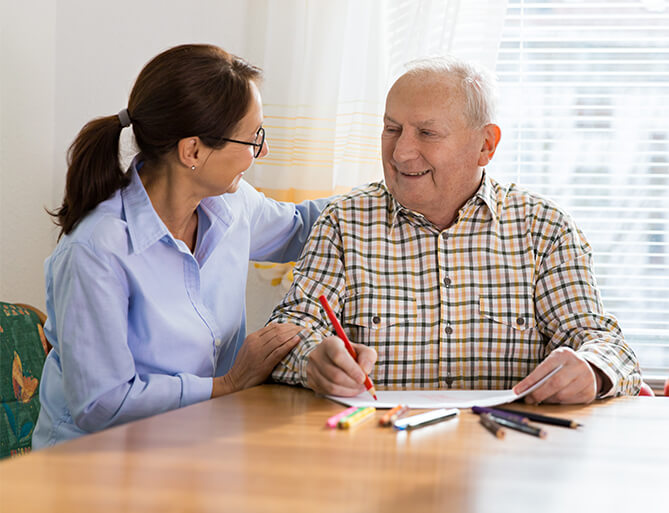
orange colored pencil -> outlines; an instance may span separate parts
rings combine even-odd
[[[408,411],[409,407],[401,404],[396,406],[384,414],[379,420],[379,424],[382,426],[389,426],[402,415]]]
[[[321,294],[319,300],[331,322],[339,338],[342,339],[346,348],[355,361],[357,362],[357,354],[350,342],[337,318],[331,308],[325,296]],[[365,381],[364,383],[366,388],[375,400],[377,399],[375,388],[369,377],[365,375]]]

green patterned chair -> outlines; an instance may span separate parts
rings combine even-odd
[[[46,355],[50,347],[44,335],[42,327],[46,317],[42,312],[28,305],[0,302],[0,459],[31,451],[32,435],[40,409],[39,394],[39,383]]]

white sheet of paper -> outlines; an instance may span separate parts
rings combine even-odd
[[[329,395],[325,396],[334,401],[350,406],[361,407],[372,406],[376,408],[391,408],[403,403],[411,408],[469,408],[473,406],[490,407],[514,401],[530,393],[539,387],[554,374],[559,371],[562,365],[560,365],[531,387],[519,395],[510,390],[413,390],[391,391],[377,391],[377,401],[366,391],[354,397],[344,397]]]

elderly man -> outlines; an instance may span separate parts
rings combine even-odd
[[[571,218],[550,201],[515,187],[499,185],[486,171],[502,135],[494,120],[493,83],[483,71],[452,58],[419,62],[395,82],[387,96],[382,137],[382,155],[385,183],[373,183],[341,197],[324,210],[296,267],[293,286],[272,315],[271,322],[290,322],[304,326],[298,346],[273,370],[275,380],[306,386],[318,392],[346,396],[360,393],[367,372],[379,389],[508,389],[522,392],[561,364],[563,368],[526,398],[528,402],[588,403],[598,397],[638,393],[641,381],[637,359],[625,342],[616,320],[604,311],[592,269],[591,248]],[[334,333],[317,300],[322,293],[327,297],[358,353],[357,364]]]

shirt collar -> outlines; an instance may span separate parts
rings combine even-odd
[[[493,220],[498,219],[498,206],[497,204],[495,190],[491,179],[484,170],[481,184],[474,197],[482,202],[487,206],[491,213]]]
[[[140,253],[151,245],[165,236],[171,236],[167,228],[157,214],[154,209],[137,171],[144,165],[139,154],[133,160],[128,170],[129,184],[120,191],[131,245],[133,253]]]
[[[142,155],[137,155],[133,160],[128,170],[128,175],[131,182],[121,191],[122,201],[132,249],[134,253],[139,253],[146,249],[159,240],[166,236],[178,247],[179,245],[155,211],[141,180],[138,173],[143,164]],[[234,220],[234,216],[230,207],[222,198],[217,196],[205,198],[199,203],[203,211],[209,218],[214,226],[214,217],[221,221],[224,225],[230,225]]]
[[[472,201],[480,201],[487,206],[491,213],[493,220],[497,219],[497,202],[495,196],[495,191],[491,179],[484,170],[481,184],[474,196],[467,201],[465,205],[471,204]],[[424,219],[423,215],[406,208],[397,201],[387,188],[386,183],[381,184],[390,198],[389,215],[391,222],[390,227],[394,227],[398,216],[401,211],[406,214],[420,219]]]

